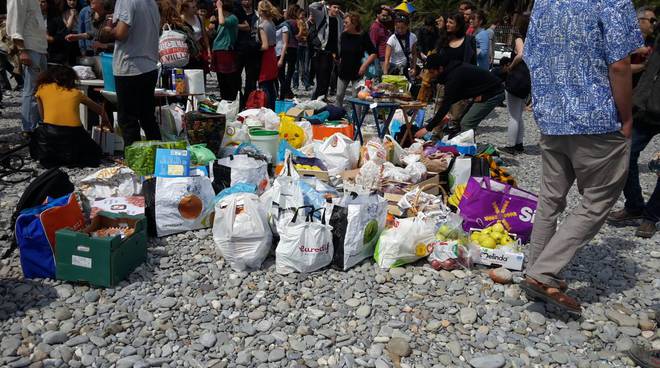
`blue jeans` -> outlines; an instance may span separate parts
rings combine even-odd
[[[308,88],[311,84],[309,78],[310,60],[310,56],[308,47],[300,47],[299,45],[297,53],[297,61],[295,70],[293,76],[293,87],[298,89],[299,82],[299,78],[301,79],[304,86]]]
[[[37,78],[39,74],[47,69],[47,55],[30,50],[28,52],[32,61],[32,65],[28,66],[23,65],[22,68],[24,81],[23,86],[21,111],[22,121],[22,131],[29,132],[33,131],[41,120],[39,113],[36,97],[34,96],[36,87]]]
[[[634,124],[633,129],[629,171],[623,193],[626,199],[625,207],[628,212],[637,213],[642,213],[645,220],[656,223],[660,220],[660,177],[659,177],[654,190],[648,202],[645,204],[639,180],[639,173],[638,160],[641,152],[643,151],[654,136],[660,133],[660,126],[644,124]]]

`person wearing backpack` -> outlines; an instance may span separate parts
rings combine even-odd
[[[391,35],[387,42],[383,67],[383,73],[386,75],[403,75],[410,79],[414,78],[415,74],[416,59],[417,53],[417,36],[409,30],[409,18],[402,14],[398,14],[395,19],[395,33]]]
[[[650,57],[633,95],[634,116],[632,132],[632,141],[628,175],[623,191],[626,201],[623,209],[613,211],[609,214],[608,223],[615,225],[624,225],[639,219],[643,220],[636,231],[636,236],[644,238],[652,238],[656,232],[656,225],[660,218],[660,176],[654,190],[646,204],[643,197],[639,179],[639,172],[638,161],[641,153],[656,135],[660,134],[660,38],[655,42],[654,52]]]
[[[341,2],[338,0],[331,0],[326,3],[325,1],[316,2],[309,5],[309,11],[313,21],[314,27],[310,29],[309,39],[310,45],[313,49],[312,61],[316,80],[316,87],[313,94],[312,99],[316,99],[321,96],[327,97],[330,86],[334,64],[339,51],[341,34],[343,33],[343,20],[341,14]]]

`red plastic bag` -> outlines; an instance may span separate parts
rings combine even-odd
[[[248,109],[261,108],[266,106],[267,97],[265,92],[260,89],[256,89],[250,93],[246,102],[245,108]]]

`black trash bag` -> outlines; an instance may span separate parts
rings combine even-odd
[[[52,168],[61,166],[70,167],[98,167],[101,161],[102,155],[102,149],[92,139],[85,129],[81,126],[77,127],[66,127],[49,124],[40,124],[35,130],[32,135],[29,148],[31,157],[47,168]]]

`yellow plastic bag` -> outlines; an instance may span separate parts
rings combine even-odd
[[[279,129],[279,133],[280,139],[286,140],[292,147],[298,149],[302,148],[307,140],[307,137],[302,127],[298,126],[295,122],[293,118],[289,119],[282,119],[280,125]]]

